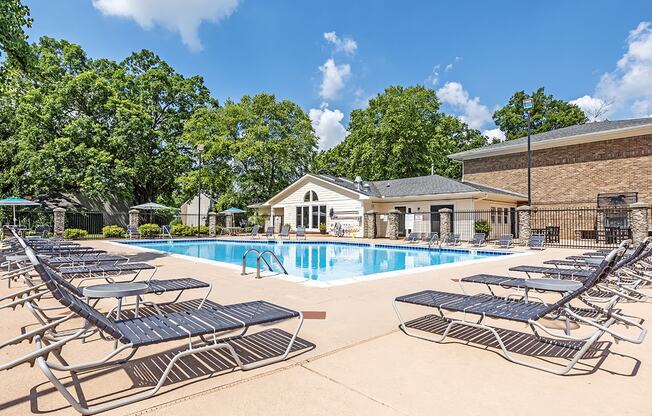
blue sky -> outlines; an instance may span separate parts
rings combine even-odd
[[[218,100],[266,91],[297,102],[309,115],[325,149],[343,139],[350,110],[364,106],[367,99],[390,85],[424,84],[438,91],[444,109],[491,136],[497,134],[490,115],[517,90],[531,91],[541,86],[557,97],[574,101],[599,118],[620,118],[652,115],[652,11],[649,1],[634,1],[592,1],[496,2],[478,1],[432,2],[218,0],[33,0],[24,2],[30,7],[35,25],[28,33],[33,42],[42,34],[78,43],[92,56],[121,60],[134,50],[151,49],[184,75],[201,75]]]

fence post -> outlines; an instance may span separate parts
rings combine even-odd
[[[452,232],[452,215],[453,211],[448,208],[443,208],[438,211],[440,215],[440,241],[446,241],[446,240]]]
[[[375,239],[377,231],[376,228],[376,213],[373,209],[363,214],[365,215],[364,230],[364,238]]]
[[[215,237],[217,234],[216,230],[217,220],[217,213],[216,213],[212,211],[208,213],[208,231],[209,237]]]
[[[518,217],[518,239],[522,241],[528,241],[531,236],[531,206],[521,206],[516,208],[517,213]]]
[[[649,221],[648,212],[650,208],[650,204],[641,202],[637,202],[629,206],[631,209],[631,226],[633,243],[639,243],[645,239],[648,235],[649,225]]]
[[[66,209],[58,207],[53,209],[53,214],[54,230],[53,230],[55,237],[62,238],[64,234],[65,228],[65,217]]]
[[[386,237],[392,240],[397,240],[399,232],[399,221],[401,212],[397,210],[390,210],[388,213],[388,221],[386,233]]]
[[[135,229],[137,229],[139,225],[139,216],[140,212],[136,209],[133,209],[129,211],[129,226],[131,227],[135,227]]]

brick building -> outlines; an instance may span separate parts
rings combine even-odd
[[[532,158],[532,200],[534,206],[595,206],[599,196],[627,195],[627,202],[637,201],[652,203],[652,117],[627,120],[595,122],[563,128],[531,136]],[[463,163],[463,180],[527,195],[527,138],[525,137],[463,152],[448,156]]]

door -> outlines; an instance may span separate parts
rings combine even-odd
[[[398,206],[393,208],[401,212],[399,216],[399,231],[398,229],[399,236],[404,236],[405,234],[405,219],[406,207],[404,206]]]
[[[431,232],[436,232],[441,234],[441,228],[440,215],[438,211],[441,209],[447,208],[453,210],[451,217],[451,233],[454,233],[454,205],[430,205],[431,219]]]

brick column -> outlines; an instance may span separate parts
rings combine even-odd
[[[376,212],[372,210],[364,213],[364,238],[375,239],[377,231],[376,226]]]
[[[634,244],[640,243],[642,241],[648,236],[648,231],[650,228],[650,219],[648,213],[650,208],[650,204],[639,202],[630,205],[631,213],[631,223],[632,239]]]
[[[209,237],[215,237],[217,234],[216,230],[217,220],[217,215],[216,213],[212,211],[208,213],[208,229]]]
[[[390,210],[388,213],[388,222],[386,232],[386,237],[392,240],[397,240],[399,232],[399,221],[401,212],[397,210]]]
[[[133,209],[129,211],[129,226],[134,227],[137,229],[139,226],[139,216],[140,212],[136,209]]]
[[[452,215],[453,211],[449,208],[439,209],[440,219],[440,241],[445,241],[452,232]]]
[[[522,241],[528,241],[531,236],[531,206],[521,206],[516,208],[517,213],[518,217],[518,239]]]
[[[63,208],[56,208],[53,210],[54,216],[54,228],[53,232],[55,237],[62,238],[64,234],[65,228],[65,216],[66,210]]]

